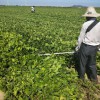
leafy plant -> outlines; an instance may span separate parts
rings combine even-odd
[[[4,6],[0,7],[0,90],[3,90],[6,94],[6,100],[63,100],[61,99],[68,100],[82,100],[87,93],[84,93],[83,90],[87,89],[92,93],[88,95],[92,98],[96,97],[93,94],[93,90],[98,90],[97,93],[99,91],[95,85],[94,86],[90,83],[86,82],[86,83],[79,81],[77,77],[77,73],[74,68],[74,64],[72,60],[72,55],[67,55],[57,56],[53,55],[44,57],[38,55],[38,54],[43,53],[49,53],[58,52],[71,51],[75,50],[72,48],[76,46],[76,44],[77,38],[79,34],[80,29],[84,19],[80,19],[80,17],[85,10],[84,10],[84,8],[77,9],[79,8],[75,8],[43,7],[36,7],[36,11],[33,15],[30,11],[29,7],[9,7],[11,6],[3,7]],[[100,58],[100,54],[98,52],[97,61],[98,74],[100,74],[100,70],[99,72],[100,67],[99,58]],[[98,11],[100,10],[98,7]],[[87,86],[89,85],[90,87]]]

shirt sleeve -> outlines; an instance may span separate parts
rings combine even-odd
[[[85,36],[86,29],[85,28],[83,23],[83,26],[82,26],[80,34],[78,38],[78,46],[80,49],[81,43],[82,43]]]

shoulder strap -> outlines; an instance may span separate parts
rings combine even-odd
[[[90,31],[99,21],[95,20],[92,24],[89,24],[91,25],[87,28],[86,33]]]

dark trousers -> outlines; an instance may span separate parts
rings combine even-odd
[[[79,66],[77,71],[78,71],[79,78],[83,79],[84,81],[84,77],[85,73],[87,74],[88,78],[92,81],[97,81],[97,76],[96,61],[97,47],[98,46],[92,46],[82,43],[82,45],[81,46],[78,54],[79,58]]]

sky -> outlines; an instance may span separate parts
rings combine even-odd
[[[100,0],[0,0],[0,5],[19,5],[23,6],[21,5],[30,6],[62,6],[66,7],[67,6],[78,5],[89,6],[100,7]]]

